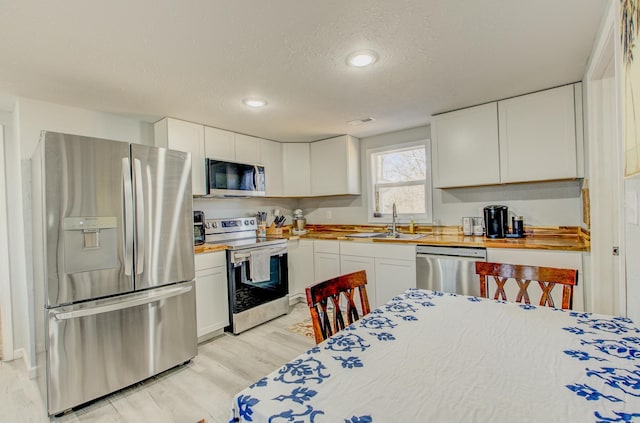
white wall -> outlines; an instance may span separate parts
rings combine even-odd
[[[492,204],[503,204],[508,206],[510,210],[524,217],[526,225],[573,226],[581,226],[581,180],[504,185],[450,189],[433,189],[433,219],[440,219],[444,225],[459,225],[462,216],[482,216],[481,211],[484,206]],[[300,199],[298,205],[306,214],[308,223],[321,224],[349,224],[364,223],[368,221],[368,197],[366,184],[368,171],[366,157],[367,149],[430,138],[430,126],[425,126],[361,139],[360,149],[362,196],[348,196]],[[328,218],[328,211],[332,217]]]
[[[279,209],[281,213],[287,217],[285,224],[292,224],[292,213],[297,207],[297,200],[284,198],[280,199],[272,198],[253,198],[249,199],[219,198],[194,198],[193,209],[203,211],[206,219],[217,218],[229,218],[236,217],[255,216],[258,210],[264,211],[268,211],[268,225],[273,221],[273,213],[274,209]]]
[[[35,350],[33,346],[34,327],[33,314],[29,309],[32,304],[33,289],[31,279],[32,259],[30,253],[31,249],[30,228],[31,217],[30,210],[30,188],[28,184],[29,160],[38,142],[42,130],[76,134],[144,144],[153,144],[153,128],[152,124],[118,115],[82,109],[23,98],[19,98],[14,109],[12,124],[13,134],[5,140],[9,237],[9,241],[13,314],[13,330],[14,346],[19,356],[24,350],[26,363],[29,368],[35,363]]]
[[[11,295],[8,239],[7,210],[5,159],[5,141],[9,138],[10,134],[11,114],[8,112],[0,112],[0,130],[2,133],[0,135],[0,306],[2,322],[2,348],[1,352],[3,361],[13,359],[12,317],[11,312],[12,308],[11,304],[12,300]]]

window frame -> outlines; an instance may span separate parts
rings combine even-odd
[[[404,213],[398,209],[398,217],[395,222],[404,223],[409,223],[412,217],[414,222],[427,223],[431,223],[433,218],[433,193],[430,139],[423,139],[416,141],[392,144],[367,149],[366,153],[367,167],[367,190],[368,194],[367,203],[368,223],[392,223],[392,213],[382,213],[382,217],[374,217],[373,214],[375,210],[375,189],[373,156],[376,154],[398,150],[408,149],[421,146],[425,148],[425,162],[427,166],[425,177],[425,213],[418,214]],[[388,186],[408,186],[421,184],[421,181],[409,181],[405,183],[390,183],[384,185]]]

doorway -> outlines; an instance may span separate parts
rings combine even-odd
[[[621,63],[617,49],[619,37],[617,33],[618,6],[616,1],[611,1],[599,35],[596,41],[584,80],[586,89],[587,106],[588,172],[590,191],[591,227],[590,225],[591,245],[590,285],[587,295],[588,309],[593,312],[620,315],[626,315],[626,290],[624,264],[624,226],[622,200],[623,185],[622,168],[622,139],[620,107],[620,88]]]

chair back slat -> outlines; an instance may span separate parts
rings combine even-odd
[[[540,306],[556,307],[551,293],[556,284],[563,284],[562,297],[562,309],[572,309],[573,287],[577,285],[578,269],[569,269],[546,267],[484,262],[476,262],[476,273],[480,278],[480,291],[482,297],[488,298],[488,281],[487,276],[491,276],[495,280],[497,288],[493,297],[497,300],[500,299],[508,301],[504,286],[509,279],[515,279],[519,289],[514,302],[530,304],[530,299],[528,291],[531,281],[537,281],[541,291]]]
[[[321,342],[359,319],[360,317],[355,301],[356,289],[360,296],[360,304],[363,316],[370,312],[369,304],[366,289],[366,272],[363,270],[353,273],[339,276],[313,285],[306,288],[307,303],[310,309],[316,344]],[[333,307],[333,317],[329,319],[328,306],[329,298]],[[341,299],[345,299],[346,307],[343,311],[340,303]],[[345,316],[347,321],[345,325]]]

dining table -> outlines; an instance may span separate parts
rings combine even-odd
[[[640,329],[627,317],[618,317],[418,289],[409,289],[329,338],[238,393],[233,399],[230,422],[388,423],[431,422],[640,422]]]

